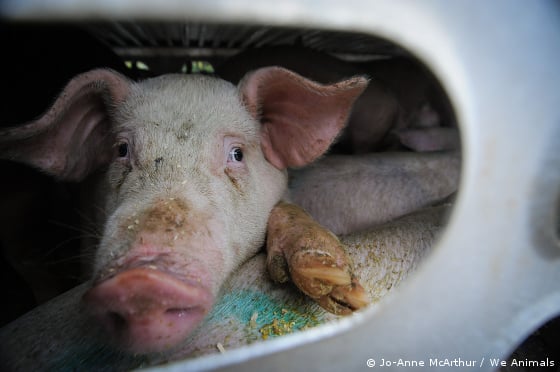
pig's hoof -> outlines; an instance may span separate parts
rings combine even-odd
[[[327,295],[317,299],[316,302],[323,308],[332,313],[339,315],[347,315],[368,305],[370,301],[366,292],[356,279],[353,279],[350,285],[342,286],[335,286],[331,292]]]
[[[345,249],[336,236],[313,220],[311,216],[298,206],[280,201],[272,211],[268,223],[267,252],[267,268],[272,279],[277,282],[284,283],[291,279],[300,290],[313,299],[326,310],[336,314],[348,314],[365,306],[369,303],[368,295],[354,277],[350,258],[346,255]]]
[[[366,306],[370,302],[367,293],[352,274],[352,270],[342,246],[338,245],[331,249],[332,252],[313,250],[300,250],[296,252],[289,258],[288,263],[291,278],[298,288],[314,300],[327,311],[339,315],[347,315]]]

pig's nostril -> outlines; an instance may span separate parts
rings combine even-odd
[[[107,318],[110,328],[112,329],[116,332],[121,332],[127,328],[127,322],[125,318],[120,314],[116,312],[110,312],[107,314]]]

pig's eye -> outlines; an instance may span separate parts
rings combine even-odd
[[[128,155],[129,150],[128,149],[128,144],[126,143],[120,143],[117,147],[117,153],[118,157],[123,158],[127,157]]]
[[[228,158],[228,161],[237,162],[241,162],[243,159],[243,152],[241,148],[239,147],[235,147],[230,150]]]

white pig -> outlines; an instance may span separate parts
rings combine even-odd
[[[214,77],[190,75],[166,75],[136,83],[111,70],[94,70],[78,76],[69,83],[50,109],[37,120],[0,132],[0,156],[36,167],[62,180],[78,181],[103,171],[95,192],[103,209],[101,214],[103,231],[93,262],[93,286],[83,297],[85,307],[104,328],[109,340],[124,351],[143,354],[170,350],[178,346],[201,322],[212,307],[223,283],[232,272],[256,253],[264,243],[269,215],[287,189],[287,167],[298,167],[308,164],[325,152],[346,123],[353,103],[366,87],[367,78],[355,77],[330,85],[318,84],[284,69],[271,67],[257,70],[248,75],[236,86]],[[319,302],[354,309],[365,305],[359,285],[354,281],[350,263],[335,255],[331,261],[316,257],[301,264],[315,267],[336,265],[342,276],[331,283],[325,276],[317,277],[308,269],[302,289]],[[341,247],[331,233],[334,253]],[[268,224],[269,238],[278,230]],[[336,293],[336,300],[329,299],[330,292]],[[283,203],[275,211],[283,214]]]

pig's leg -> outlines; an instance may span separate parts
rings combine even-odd
[[[355,277],[350,259],[336,236],[313,220],[311,216],[298,206],[284,202],[279,202],[273,209],[269,218],[267,230],[267,262],[268,270],[273,280],[282,283],[291,279],[303,292],[315,300],[320,306],[335,314],[348,314],[365,306],[370,302],[366,293]]]

